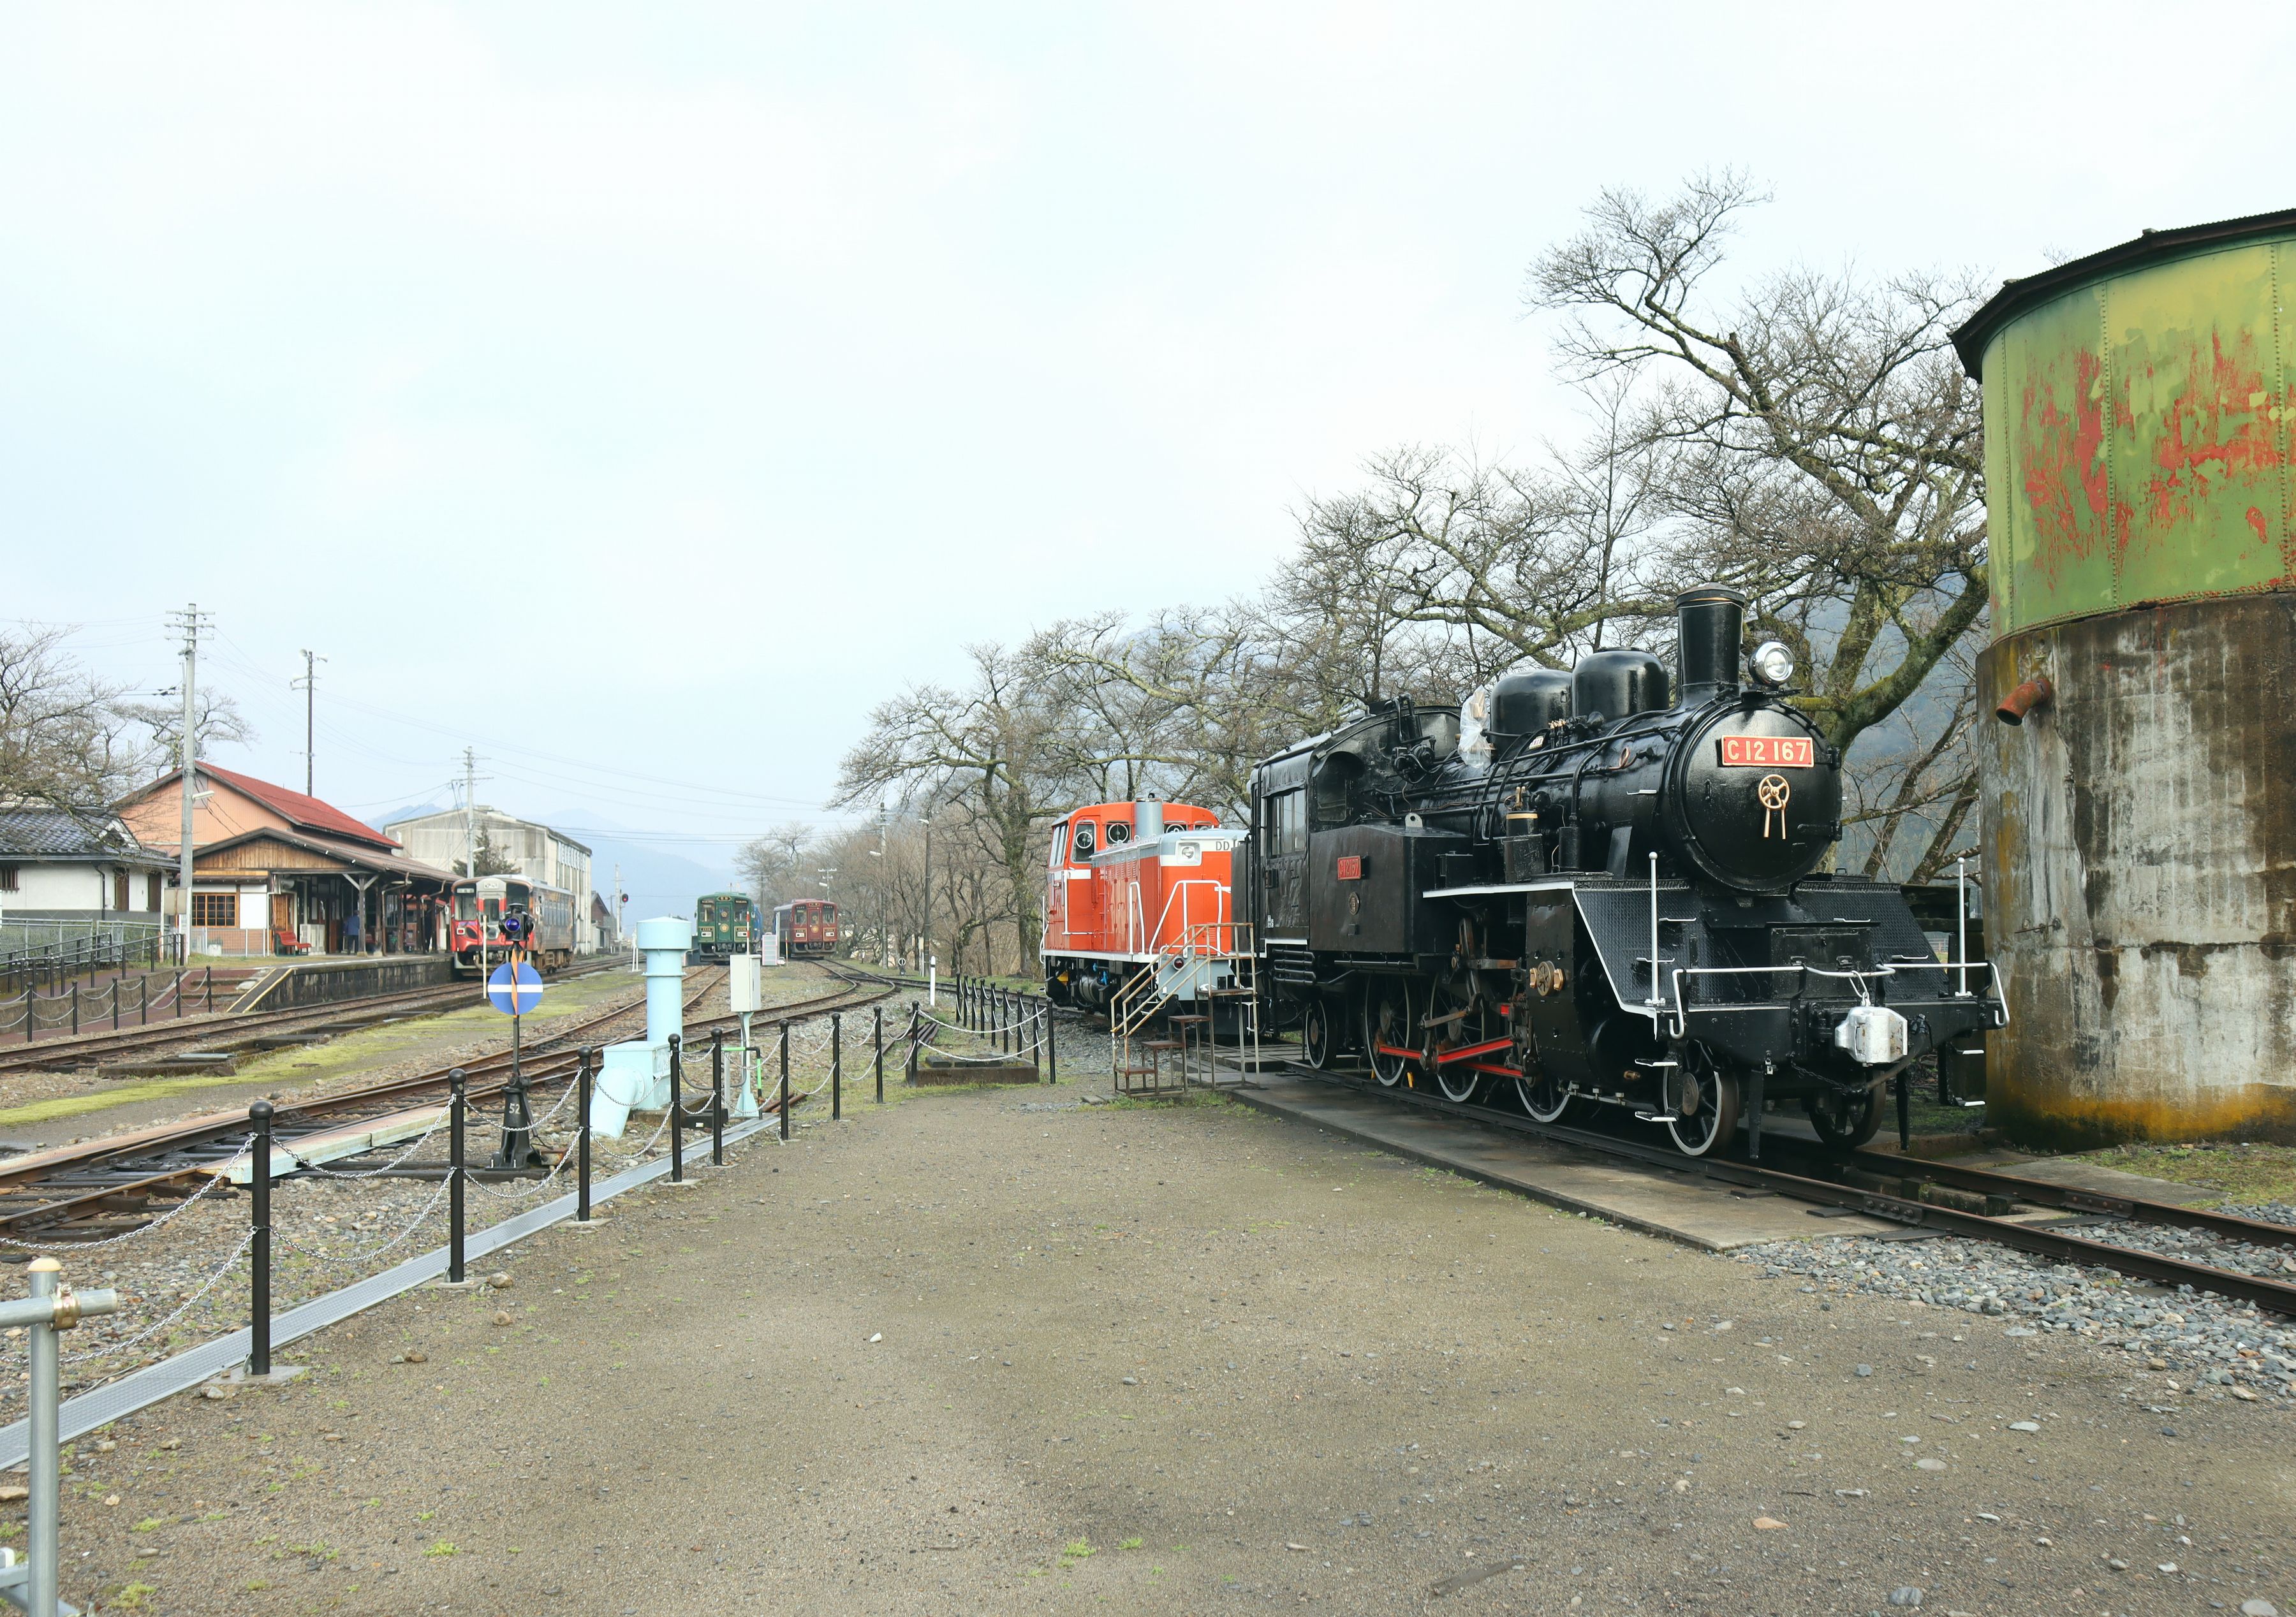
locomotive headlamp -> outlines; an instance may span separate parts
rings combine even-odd
[[[1796,672],[1792,653],[1782,641],[1769,641],[1759,646],[1749,659],[1751,670],[1756,679],[1767,685],[1775,687],[1784,686]]]

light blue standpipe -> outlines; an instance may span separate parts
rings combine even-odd
[[[593,1136],[620,1138],[631,1112],[664,1109],[669,1098],[668,1039],[673,1035],[683,1036],[683,981],[685,956],[692,943],[692,924],[683,918],[663,917],[639,921],[636,928],[636,944],[643,958],[646,988],[647,1028],[644,1039],[607,1046],[594,1082],[591,1129]]]

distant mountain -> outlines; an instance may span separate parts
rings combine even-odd
[[[737,880],[728,865],[686,856],[681,847],[707,857],[719,852],[709,845],[655,842],[651,833],[636,832],[591,811],[571,808],[537,815],[512,804],[490,805],[519,818],[535,820],[591,848],[593,886],[611,902],[616,865],[620,867],[623,891],[631,895],[625,915],[631,921],[663,915],[692,916],[701,894],[736,889]],[[407,805],[369,819],[368,823],[381,827],[454,806],[425,803]]]
[[[691,916],[701,894],[735,889],[738,884],[729,866],[717,862],[725,855],[709,845],[629,840],[616,834],[630,830],[596,813],[576,809],[534,817],[591,847],[594,886],[611,901],[616,865],[620,867],[623,891],[631,895],[625,915],[631,921],[663,915]],[[679,851],[680,846],[709,859],[707,864]]]

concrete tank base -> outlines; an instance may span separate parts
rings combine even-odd
[[[2296,594],[2273,592],[2145,608],[2028,629],[1991,645],[1978,663],[1988,945],[2008,978],[2011,1027],[1990,1036],[1988,1119],[2025,1144],[2080,1148],[2122,1141],[2238,1138],[2296,1143]],[[2036,674],[2051,680],[2055,695],[2016,727],[1992,720],[1995,704]]]

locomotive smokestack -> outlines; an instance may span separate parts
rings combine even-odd
[[[1734,694],[1741,684],[1738,673],[1746,596],[1726,586],[1709,584],[1684,592],[1677,597],[1679,704],[1685,709],[1701,706],[1720,696]]]

